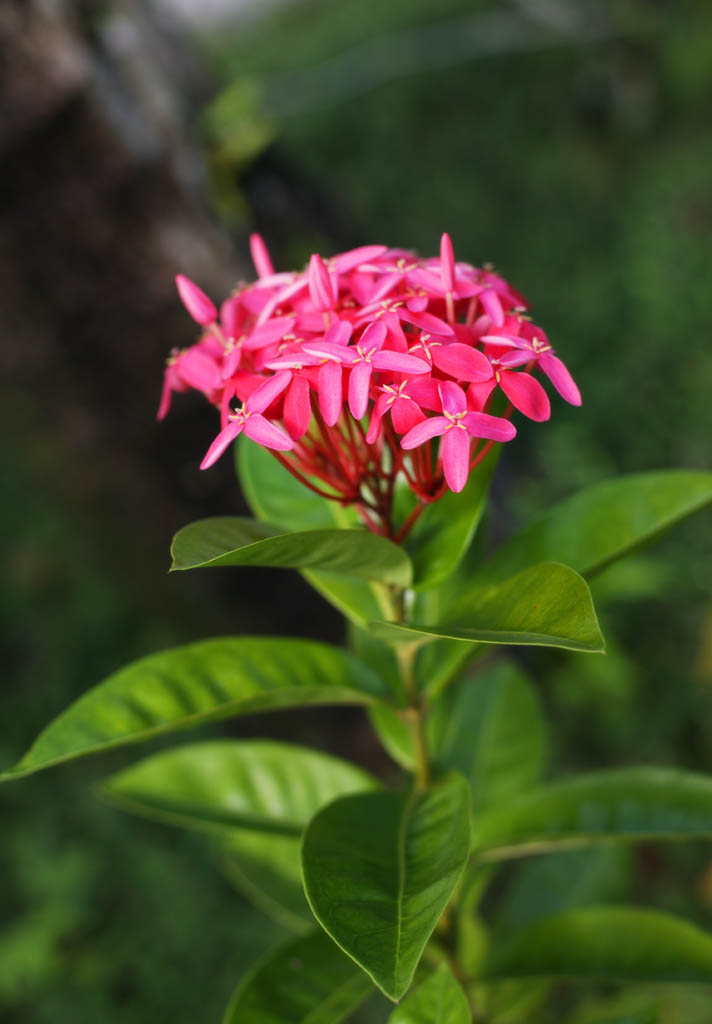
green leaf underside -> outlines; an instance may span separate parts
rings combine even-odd
[[[486,812],[475,823],[473,844],[480,855],[493,858],[522,856],[542,850],[610,841],[667,840],[702,838],[712,838],[712,777],[675,769],[651,767],[634,767],[590,773],[544,786],[499,808]]]
[[[472,1018],[465,994],[447,966],[443,963],[430,977],[405,998],[403,1002],[392,1012],[387,1024],[470,1024]]]
[[[354,528],[357,524],[357,516],[352,508],[343,508],[336,502],[319,497],[290,475],[267,450],[242,436],[236,446],[236,456],[239,479],[246,499],[253,513],[257,518],[289,531],[341,528]],[[380,586],[351,577],[343,577],[328,571],[305,569],[301,572],[312,586],[356,625],[365,626],[367,622],[386,613]]]
[[[204,828],[220,833],[236,829],[299,836],[308,822],[319,809],[336,797],[373,788],[378,784],[373,777],[357,766],[318,751],[282,742],[266,740],[217,740],[187,745],[156,754],[127,768],[108,779],[102,786],[107,795],[129,810],[185,827]]]
[[[369,627],[376,636],[396,642],[407,643],[420,638],[436,638],[441,637],[478,643],[542,646],[550,646],[585,652],[603,652],[604,646],[588,586],[578,574],[566,566],[555,563],[544,563],[525,570],[503,583],[472,591],[458,603],[457,617],[450,623],[434,625],[402,624],[380,621],[371,623]]]
[[[606,481],[584,489],[553,508],[502,546],[478,573],[477,580],[488,581],[504,579],[532,564],[550,559],[563,562],[587,577],[596,573],[680,520],[704,507],[712,502],[712,472],[672,470],[636,474]]]
[[[603,981],[651,981],[712,983],[712,937],[692,924],[665,913],[647,909],[620,907],[587,907],[569,911],[538,921],[508,941],[502,941],[494,946],[482,970],[482,978],[550,977],[592,979]]]
[[[202,567],[251,565],[282,568],[321,569],[352,575],[364,579],[374,579],[404,587],[411,583],[412,567],[404,550],[393,543],[364,529],[321,529],[285,533],[279,528],[251,519],[239,517],[216,517],[198,521],[185,527],[176,534],[172,544],[173,570],[182,570]]]
[[[367,972],[390,999],[398,1000],[408,988],[423,950],[453,890],[467,860],[470,840],[470,791],[463,778],[451,774],[424,793],[376,792],[342,798],[327,806],[310,823],[304,837],[302,853],[304,885],[312,911],[333,940]]]
[[[447,690],[434,705],[428,721],[428,749],[437,768],[460,771],[470,782],[476,814],[491,805],[500,806],[539,782],[548,745],[546,726],[538,693],[521,669],[503,657],[472,677],[464,677]]]
[[[464,492],[456,494],[448,490],[442,498],[426,507],[408,536],[405,545],[413,562],[415,589],[433,588],[452,573],[464,555],[480,522],[485,506],[490,482],[498,461],[501,445],[495,445],[489,455],[470,474]]]
[[[268,955],[238,986],[233,995],[222,1024],[332,1024],[338,1024],[362,1003],[374,989],[370,979],[320,930],[293,940]]]
[[[386,684],[351,654],[321,643],[273,637],[211,639],[151,655],[115,673],[81,697],[46,727],[23,758],[0,779],[14,778],[86,754],[98,752],[184,728],[247,713],[305,705],[350,703],[363,705],[388,696]]]

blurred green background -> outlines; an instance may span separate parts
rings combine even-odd
[[[524,294],[583,389],[581,411],[555,401],[550,424],[524,424],[500,465],[488,529],[495,540],[551,501],[609,474],[663,467],[709,467],[712,432],[712,7],[706,0],[521,0],[469,3],[462,0],[314,0],[201,7],[106,1],[49,4],[9,2],[0,18],[5,125],[0,134],[0,297],[4,326],[0,395],[6,420],[0,478],[4,579],[0,607],[5,678],[0,756],[9,765],[53,714],[116,666],[161,646],[221,632],[301,632],[338,640],[338,617],[287,574],[251,572],[166,577],[171,533],[189,519],[243,508],[227,459],[207,475],[196,469],[213,431],[213,416],[194,397],[178,400],[167,424],[153,422],[164,357],[172,346],[190,343],[191,329],[172,292],[172,275],[184,269],[217,298],[249,271],[246,234],[260,230],[280,267],[300,265],[310,256],[377,241],[435,254],[442,230],[451,232],[458,258],[494,264]],[[131,752],[69,767],[0,790],[0,1023],[217,1021],[238,977],[262,950],[284,933],[229,888],[203,840],[122,816],[92,796],[91,783],[132,758]],[[712,529],[702,514],[597,584],[611,653],[604,660],[541,652],[525,655],[556,725],[551,771],[646,761],[712,769]],[[703,846],[636,852],[632,885],[633,898],[682,912],[712,927],[711,851]],[[268,717],[224,730],[231,735],[280,735],[345,753],[380,771],[391,771],[357,712]]]

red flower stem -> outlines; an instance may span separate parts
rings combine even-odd
[[[394,537],[395,543],[402,543],[412,527],[419,517],[426,506],[425,502],[419,501],[415,508],[411,512],[403,524]]]
[[[272,449],[272,454],[283,467],[302,484],[315,493],[320,496],[332,500],[336,500],[342,504],[346,504],[353,500],[337,494],[331,494],[324,491],[314,485],[279,452]]]

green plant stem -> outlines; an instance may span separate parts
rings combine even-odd
[[[396,654],[404,693],[408,702],[407,715],[412,734],[415,763],[415,788],[423,792],[429,786],[431,778],[426,736],[427,705],[418,689],[414,670],[417,645],[407,645],[397,648]],[[396,621],[405,622],[405,609],[404,590],[397,593],[394,605]]]

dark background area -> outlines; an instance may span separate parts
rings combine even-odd
[[[525,294],[582,388],[581,411],[556,400],[550,424],[523,424],[500,464],[488,529],[495,538],[574,489],[615,473],[666,467],[709,468],[712,433],[712,8],[706,0],[599,2],[419,0],[315,0],[249,7],[242,19],[180,21],[164,3],[4,1],[0,8],[0,404],[4,419],[0,480],[4,583],[0,597],[4,675],[0,758],[9,765],[47,721],[100,678],[137,655],[210,634],[261,632],[341,638],[340,620],[301,580],[286,573],[245,571],[167,575],[169,539],[178,527],[203,515],[245,511],[228,458],[206,474],[196,468],[214,432],[214,411],[195,396],[178,396],[167,422],[154,422],[164,357],[195,334],[174,293],[173,275],[184,271],[217,299],[252,271],[246,257],[249,230],[262,231],[280,268],[301,265],[310,255],[377,241],[435,254],[442,230],[450,230],[460,259],[492,263]],[[1,789],[0,1023],[216,1021],[245,966],[282,933],[228,887],[203,840],[124,817],[92,796],[90,785],[135,755],[131,752],[90,760]],[[525,656],[556,724],[552,772],[644,760],[711,769],[712,534],[709,515],[701,515],[597,584],[610,651],[605,660],[541,652]],[[635,896],[712,924],[707,848],[640,851],[634,880]],[[228,734],[281,735],[351,756],[378,770],[388,770],[359,712],[276,715],[225,727]]]

